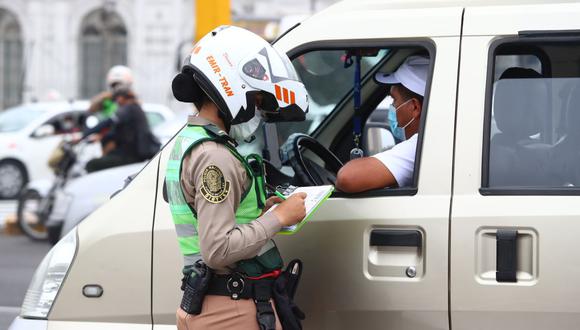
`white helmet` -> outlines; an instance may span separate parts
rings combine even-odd
[[[133,77],[132,70],[126,66],[121,65],[117,65],[110,68],[107,74],[106,79],[106,83],[108,88],[112,92],[119,88],[127,89],[131,89],[133,82]]]
[[[172,87],[174,95],[178,101],[198,103],[204,94],[214,102],[224,117],[226,125],[235,125],[247,122],[254,118],[256,107],[256,95],[262,94],[259,109],[265,121],[299,121],[305,119],[305,114],[308,110],[309,98],[306,90],[289,59],[285,54],[281,54],[262,38],[255,34],[242,28],[231,26],[220,26],[205,36],[194,47],[192,52],[185,62],[181,72],[173,80]]]

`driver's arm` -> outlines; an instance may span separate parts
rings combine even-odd
[[[363,191],[388,187],[410,187],[413,183],[417,138],[417,133],[409,139],[398,144],[391,149],[382,152],[370,157],[356,159],[349,162],[340,170],[337,176],[337,182],[336,187],[345,192],[354,193]]]
[[[374,157],[366,157],[357,159],[351,160],[340,169],[337,176],[336,188],[344,192],[351,193],[355,193],[374,189],[378,189],[397,185],[397,181],[389,169],[381,161]]]

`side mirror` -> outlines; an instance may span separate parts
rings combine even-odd
[[[36,129],[32,135],[33,137],[38,138],[42,138],[54,135],[55,133],[55,127],[49,124],[45,124]]]
[[[395,144],[394,138],[388,128],[386,124],[380,123],[368,123],[365,126],[364,139],[363,144],[366,151],[366,155],[370,156],[378,153],[392,148]]]
[[[99,121],[97,117],[93,115],[89,116],[88,116],[85,121],[85,127],[89,129],[93,128],[98,125]]]

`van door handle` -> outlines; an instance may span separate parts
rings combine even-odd
[[[415,247],[422,248],[422,236],[420,232],[416,230],[382,230],[379,229],[371,231],[370,239],[370,246],[387,246],[410,247]]]
[[[496,235],[496,282],[517,282],[517,266],[518,262],[517,251],[517,240],[518,232],[514,229],[498,229]]]

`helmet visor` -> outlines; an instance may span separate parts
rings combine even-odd
[[[267,79],[266,74],[266,70],[258,60],[255,58],[243,65],[242,71],[247,75],[255,79],[259,80],[263,80]]]

